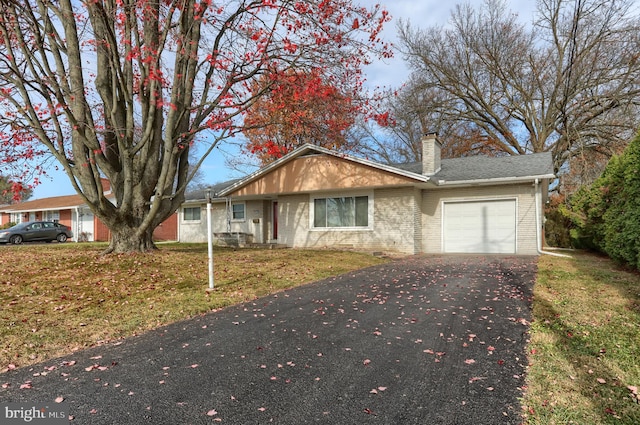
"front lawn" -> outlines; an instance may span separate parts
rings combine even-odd
[[[202,244],[166,244],[153,254],[100,257],[103,244],[68,244],[0,246],[0,371],[27,365],[94,345],[134,335],[159,326],[323,278],[386,261],[363,253],[321,250],[215,250],[216,290],[208,292],[207,248]],[[577,252],[572,259],[544,256],[539,259],[537,283],[534,288],[533,315],[528,353],[529,371],[522,405],[526,425],[571,424],[640,424],[637,390],[640,384],[640,274],[623,270],[604,257]]]
[[[528,385],[523,403],[526,423],[530,425],[575,424],[619,424],[631,425],[640,424],[640,404],[638,404],[637,389],[640,385],[640,274],[623,270],[606,257],[577,252],[572,259],[544,256],[540,257],[537,282],[534,292],[534,319],[531,329],[531,342],[528,350],[529,360]]]
[[[163,244],[158,252],[150,254],[99,256],[106,246],[102,244],[69,243],[65,244],[28,244],[20,246],[0,246],[0,371],[31,364],[80,349],[137,334],[159,326],[337,274],[379,263],[385,260],[361,253],[323,250],[259,249],[216,249],[214,253],[215,273],[215,291],[208,292],[208,260],[206,244]]]

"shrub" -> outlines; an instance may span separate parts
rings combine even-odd
[[[628,147],[616,163],[609,177],[608,185],[607,208],[603,215],[604,226],[603,249],[614,260],[631,265],[636,268],[640,269],[640,134]]]
[[[573,245],[582,248],[592,248],[603,252],[615,260],[640,270],[640,133],[629,145],[621,156],[614,156],[609,162],[602,175],[591,185],[580,188],[570,199],[569,206],[561,209],[564,216],[571,220],[574,226],[572,233]]]
[[[562,208],[565,201],[564,195],[555,194],[550,197],[549,202],[545,207],[545,241],[548,246],[564,248],[568,248],[573,247],[570,232],[573,226],[571,221],[562,212]]]

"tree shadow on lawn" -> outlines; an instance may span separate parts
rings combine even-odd
[[[639,334],[640,312],[640,280],[637,273],[630,273],[614,265],[609,259],[589,254],[579,254],[572,264],[575,270],[549,270],[545,272],[547,280],[537,284],[534,306],[534,327],[537,331],[540,353],[534,348],[530,354],[535,372],[531,372],[540,387],[540,399],[533,401],[530,423],[585,423],[585,420],[605,424],[640,424],[640,409],[628,386],[637,385],[640,372],[637,363],[640,353],[637,343]]]

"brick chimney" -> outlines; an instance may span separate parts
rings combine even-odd
[[[422,138],[422,171],[424,175],[432,175],[438,172],[441,167],[441,145],[437,138],[437,132],[431,132],[425,134]]]

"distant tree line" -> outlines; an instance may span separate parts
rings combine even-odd
[[[610,157],[621,152],[634,135],[639,123],[640,75],[640,19],[636,2],[629,0],[536,0],[536,15],[528,22],[509,10],[509,4],[503,0],[486,0],[482,2],[466,2],[455,6],[447,23],[421,28],[417,22],[399,22],[400,47],[413,72],[410,78],[402,87],[388,91],[388,104],[380,107],[391,112],[386,132],[372,132],[366,155],[391,162],[418,161],[421,154],[420,139],[425,132],[438,131],[446,156],[487,155],[516,155],[549,151],[553,153],[555,172],[563,178],[556,190],[570,191],[583,184],[592,182],[602,171]]]

